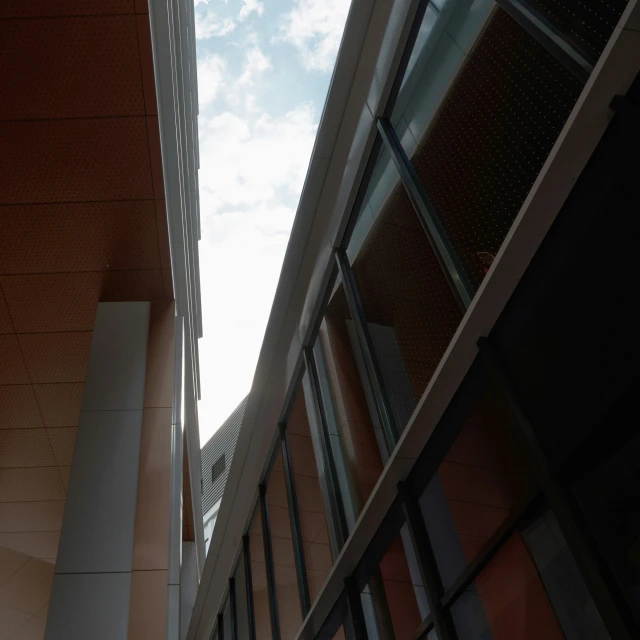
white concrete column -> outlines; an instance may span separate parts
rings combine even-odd
[[[149,302],[101,303],[98,307],[78,429],[45,635],[45,640],[126,640],[128,630],[137,498],[150,310]]]

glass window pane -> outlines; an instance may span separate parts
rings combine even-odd
[[[235,582],[237,620],[237,634],[238,640],[249,640],[250,636],[249,629],[249,624],[247,600],[245,567],[244,558],[242,551],[234,574]]]
[[[380,568],[389,614],[395,640],[407,640],[412,637],[422,620],[428,616],[429,610],[415,555],[406,525],[388,549],[380,564]]]
[[[436,51],[425,59],[424,75],[432,80],[419,84],[413,99],[407,132],[398,131],[433,207],[448,237],[455,255],[472,287],[478,289],[543,165],[582,89],[581,83],[501,9],[495,9],[491,14],[470,55],[464,60],[461,48],[448,37],[441,38]],[[487,3],[476,3],[483,6],[480,12],[458,10],[452,20],[455,40],[477,32],[486,15]]]
[[[340,476],[343,499],[349,528],[353,526],[383,469],[384,438],[377,416],[373,398],[367,396],[362,382],[367,376],[355,330],[347,304],[341,279],[337,279],[324,318],[321,324],[314,352],[320,378],[324,381],[323,398],[331,436],[341,454],[336,457],[337,470]]]
[[[282,460],[282,450],[278,444],[278,452],[267,483],[266,497],[273,554],[277,601],[281,636],[283,640],[294,638],[299,629],[302,622],[290,517]]]
[[[290,454],[295,486],[305,560],[311,603],[315,601],[333,564],[323,497],[321,490],[314,446],[311,436],[302,387],[297,394],[287,426],[286,435]]]
[[[373,350],[380,366],[382,379],[398,431],[402,432],[436,369],[462,318],[462,313],[450,285],[403,187],[398,181],[397,171],[388,161],[386,154],[382,153],[374,170],[368,196],[361,209],[355,231],[349,243],[353,271],[373,344]],[[378,169],[384,165],[378,179]]]
[[[224,640],[233,640],[232,631],[232,618],[231,613],[230,600],[228,596],[223,612],[223,626]]]
[[[451,610],[459,640],[521,640],[531,638],[605,640],[608,636],[572,560],[566,551],[566,544],[557,531],[552,533],[548,526],[554,519],[547,515],[523,532],[512,536],[476,580],[453,605]]]
[[[529,0],[530,4],[566,38],[593,60],[597,60],[604,48],[627,4],[627,0],[608,0],[604,2],[584,2],[580,0]]]
[[[524,452],[514,435],[511,414],[500,395],[492,386],[480,399],[420,499],[420,503],[442,581],[445,587],[450,587],[467,564],[472,561],[488,540],[505,521],[516,506],[530,494],[531,480]]]
[[[257,505],[250,530],[250,548],[252,579],[252,587],[256,634],[256,640],[272,640],[271,628],[264,549],[262,529],[262,520],[259,507]]]
[[[624,593],[627,597],[630,610],[634,613],[636,619],[640,624],[640,436],[638,436],[616,454],[603,461],[589,472],[577,484],[576,489],[577,495],[605,556]],[[636,411],[634,405],[622,419],[626,419]],[[632,404],[637,405],[637,399]]]

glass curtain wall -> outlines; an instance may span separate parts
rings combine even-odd
[[[256,640],[272,640],[266,567],[264,549],[264,543],[261,512],[258,506],[255,510],[249,531],[250,541],[250,551],[252,578],[252,587]]]

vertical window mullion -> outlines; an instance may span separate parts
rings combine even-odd
[[[238,619],[237,614],[237,603],[236,599],[235,578],[230,576],[229,581],[229,594],[230,604],[231,626],[231,636],[232,636],[229,640],[238,640],[238,628],[237,623]]]
[[[353,577],[347,577],[344,582],[354,640],[368,640],[368,636],[360,592]]]
[[[279,425],[280,433],[284,475],[288,501],[292,536],[298,583],[299,594],[303,617],[309,612],[311,606],[303,544],[301,524],[298,509],[292,464],[287,438],[286,427],[283,423]]]
[[[336,260],[342,280],[343,288],[362,354],[368,376],[361,383],[369,386],[370,394],[374,399],[381,422],[387,447],[387,455],[392,452],[399,437],[397,429],[383,383],[381,369],[373,348],[373,342],[353,273],[345,250],[340,248],[336,250]]]
[[[245,576],[245,585],[247,604],[247,610],[249,634],[249,640],[256,640],[255,615],[253,597],[253,591],[250,546],[250,536],[246,533],[242,538],[242,548]]]
[[[388,148],[397,171],[420,221],[462,310],[465,311],[469,306],[474,294],[473,288],[457,259],[444,230],[438,219],[433,206],[430,202],[427,194],[402,146],[390,121],[385,118],[379,118],[377,122],[378,130],[386,147]]]
[[[607,584],[606,578],[593,551],[580,526],[576,514],[576,507],[564,488],[556,479],[534,429],[507,376],[498,353],[487,338],[481,338],[478,342],[478,346],[488,371],[504,395],[514,414],[516,429],[520,438],[525,444],[532,469],[536,475],[549,506],[555,516],[569,548],[604,622],[612,637],[629,640],[633,637],[626,622],[623,614]]]
[[[278,611],[274,563],[268,512],[266,497],[266,485],[260,483],[259,488],[259,497],[262,525],[263,540],[265,559],[265,564],[267,583],[268,598],[271,620],[272,634],[273,640],[280,640],[280,629]]]
[[[322,451],[322,459],[325,469],[326,487],[328,494],[332,516],[330,524],[335,534],[337,546],[336,555],[342,547],[349,534],[343,499],[340,490],[335,462],[332,451],[330,437],[320,391],[317,369],[312,349],[305,346],[303,353],[306,368],[309,379],[316,418],[316,422],[320,429],[319,440]]]
[[[410,487],[406,482],[401,482],[397,485],[404,515],[416,556],[417,562],[426,594],[431,617],[439,640],[455,640],[457,636],[450,620],[449,614],[442,609],[441,600],[443,589],[430,541],[418,501]]]
[[[217,640],[225,640],[224,637],[224,620],[223,615],[222,613],[218,613],[217,620]]]

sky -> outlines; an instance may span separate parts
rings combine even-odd
[[[204,337],[199,341],[202,400],[198,403],[201,444],[206,442],[250,390],[284,256],[351,0],[195,0],[199,106],[201,240],[199,244]]]

